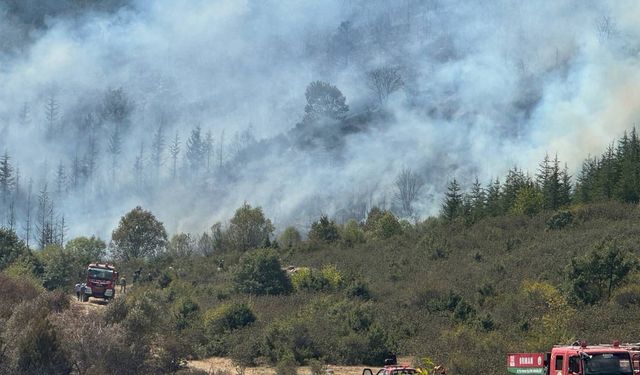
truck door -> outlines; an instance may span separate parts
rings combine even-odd
[[[568,362],[568,373],[571,374],[581,374],[580,363],[580,357],[576,356],[570,356]]]
[[[567,375],[567,374],[564,370],[564,357],[563,355],[559,355],[555,354],[557,355],[552,356],[551,370],[550,375]]]

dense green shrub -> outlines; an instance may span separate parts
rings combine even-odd
[[[298,364],[292,356],[286,356],[278,361],[276,365],[276,375],[297,375],[297,370]]]
[[[560,211],[556,213],[551,217],[547,220],[546,225],[547,229],[553,230],[557,230],[562,229],[569,225],[573,222],[573,214],[569,211]]]
[[[229,356],[237,366],[249,367],[257,365],[258,359],[262,356],[263,338],[260,330],[247,327],[236,330],[233,334],[228,336]]]
[[[401,224],[394,214],[386,210],[376,221],[373,230],[375,237],[382,239],[387,239],[392,237],[398,235],[402,234],[403,229]]]
[[[200,306],[189,298],[187,297],[177,301],[174,314],[175,322],[176,329],[183,330],[192,326],[193,324],[199,317]]]
[[[322,215],[319,220],[313,223],[309,232],[308,236],[309,240],[317,242],[326,243],[331,243],[335,242],[340,239],[338,226],[336,225],[334,221],[329,219],[326,215]]]
[[[25,333],[18,342],[15,343],[16,347],[13,360],[14,364],[13,368],[17,373],[26,374],[70,374],[72,369],[72,365],[60,348],[57,335],[53,327],[46,318],[39,318],[30,322],[29,326],[24,327]]]
[[[219,334],[228,333],[232,331],[246,326],[252,323],[257,319],[251,308],[246,303],[228,303],[207,311],[204,316],[204,325],[206,330],[212,334]]]
[[[292,289],[291,281],[281,266],[280,262],[276,253],[271,250],[266,250],[262,249],[253,251],[244,255],[234,271],[233,278],[236,290],[245,293],[260,295],[273,295],[290,293]]]
[[[577,257],[572,259],[568,269],[568,275],[573,296],[580,301],[586,304],[594,304],[605,298],[609,299],[615,289],[624,283],[630,271],[637,266],[637,261],[636,257],[626,251],[621,250],[616,241],[606,242],[599,245],[588,254],[582,257]]]
[[[22,255],[28,251],[26,246],[23,241],[19,239],[15,232],[7,228],[0,227],[0,270],[3,270]]]
[[[371,297],[371,293],[368,286],[364,281],[357,279],[351,281],[345,289],[345,295],[350,298],[360,298],[364,300],[369,300]]]

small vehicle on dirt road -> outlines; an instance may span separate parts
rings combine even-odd
[[[414,368],[406,366],[390,365],[383,368],[379,370],[374,374],[372,369],[366,367],[363,371],[363,375],[414,375],[419,374],[418,370]]]

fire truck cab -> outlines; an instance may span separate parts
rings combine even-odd
[[[99,263],[90,263],[87,269],[87,277],[85,293],[86,297],[104,298],[105,300],[110,299],[115,297],[117,281],[118,281],[118,273],[112,265]]]
[[[554,346],[549,353],[519,353],[509,354],[507,358],[508,371],[513,374],[567,375],[634,375],[632,359],[629,350],[623,347],[616,341],[611,345],[602,345],[588,346],[586,342],[577,343],[567,346]]]

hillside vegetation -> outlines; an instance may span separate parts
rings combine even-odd
[[[130,281],[133,270],[143,266],[143,279],[124,297],[113,302],[95,319],[75,318],[64,297],[85,263],[56,262],[53,248],[34,253],[24,249],[0,274],[3,367],[19,372],[37,371],[28,366],[41,366],[48,371],[86,373],[178,370],[184,359],[217,355],[230,356],[241,365],[303,363],[316,359],[338,364],[378,364],[388,352],[426,357],[448,365],[454,374],[502,374],[505,352],[541,350],[579,338],[594,342],[613,340],[639,341],[635,333],[640,316],[640,287],[636,286],[640,210],[636,205],[612,202],[573,206],[566,212],[571,219],[563,228],[549,229],[556,212],[546,212],[531,216],[512,215],[487,218],[473,225],[434,219],[415,225],[385,220],[385,214],[363,226],[336,226],[338,237],[327,236],[264,249],[230,250],[205,257],[197,252],[179,254],[174,242],[160,255],[115,262]],[[2,260],[6,260],[12,232],[3,230]],[[73,258],[69,246],[59,250],[67,261]],[[378,226],[398,224],[389,234]],[[54,287],[50,280],[54,273],[63,279]],[[295,270],[287,275],[280,269],[291,264]],[[43,280],[54,292],[44,291],[40,284]],[[98,335],[101,347],[92,345]],[[23,246],[18,239],[12,246]]]
[[[363,223],[352,220],[340,225],[326,215],[319,218],[305,234],[290,226],[274,236],[276,228],[260,207],[243,204],[226,225],[218,223],[200,237],[180,232],[169,237],[162,223],[150,212],[138,206],[122,217],[108,244],[99,238],[77,237],[61,245],[52,244],[38,250],[30,249],[9,227],[0,230],[0,373],[140,373],[195,372],[184,367],[185,360],[218,356],[231,357],[239,368],[264,364],[275,365],[279,374],[287,374],[303,363],[319,370],[323,363],[380,365],[389,352],[416,358],[417,365],[431,361],[445,364],[453,374],[502,374],[505,354],[514,351],[546,351],[554,344],[584,339],[591,343],[618,340],[637,342],[640,317],[639,259],[640,209],[637,203],[640,144],[634,130],[600,158],[589,159],[574,186],[566,171],[560,172],[558,161],[543,160],[535,179],[514,168],[502,184],[497,180],[484,189],[477,182],[467,194],[452,180],[439,217],[411,223],[387,211],[372,207]],[[73,284],[83,279],[87,263],[99,259],[111,261],[131,283],[135,270],[143,271],[128,292],[87,318],[68,306]]]

